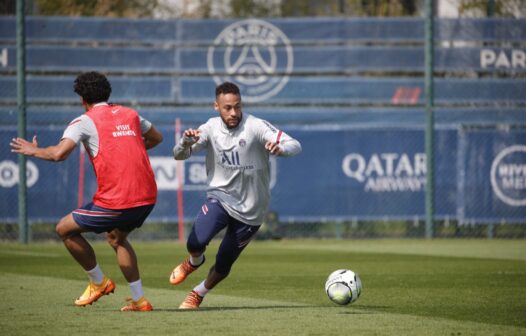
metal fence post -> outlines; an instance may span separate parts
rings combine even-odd
[[[17,0],[16,14],[17,48],[17,99],[18,121],[18,131],[17,136],[26,139],[26,103],[25,70],[25,0]],[[29,240],[29,236],[27,212],[27,193],[26,156],[19,154],[18,157],[19,177],[18,192],[18,204],[19,242],[27,244]]]
[[[425,236],[429,239],[433,237],[434,203],[434,171],[433,134],[434,130],[433,99],[434,94],[433,89],[433,73],[434,67],[433,63],[434,57],[434,25],[433,4],[433,0],[426,0],[425,7],[425,75],[426,118],[425,141],[426,163],[426,190],[425,199],[426,217]]]

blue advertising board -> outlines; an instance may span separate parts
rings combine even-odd
[[[271,158],[271,178],[272,198],[270,210],[277,212],[282,220],[293,221],[399,219],[424,218],[425,211],[426,158],[424,148],[424,131],[420,128],[305,128],[298,127],[284,129],[302,143],[303,151],[300,155],[289,158]],[[494,129],[471,131],[452,129],[442,129],[435,132],[435,159],[436,217],[480,222],[500,220],[511,221],[523,221],[526,217],[526,130],[511,130],[504,132]],[[79,164],[80,153],[77,149],[65,162],[55,163],[28,158],[29,216],[31,222],[54,222],[77,207],[79,203],[89,202],[96,188],[96,181],[87,155],[82,170]],[[181,169],[185,218],[190,221],[205,198],[206,186],[206,174],[203,155],[197,155],[183,162],[176,162],[171,156],[173,141],[166,141],[149,153],[159,189],[158,203],[148,220],[162,222],[175,222],[179,211],[177,207],[178,169]],[[17,215],[17,189],[18,171],[15,154],[10,153],[0,156],[0,188],[4,202],[0,203],[0,222],[15,222]],[[31,128],[27,134],[37,134],[41,146],[54,144],[61,136],[62,130],[42,128]],[[7,144],[16,131],[5,131],[0,134],[0,141]],[[162,126],[165,139],[174,139],[174,133],[172,128]]]
[[[346,218],[411,218],[424,215],[424,197],[426,170],[422,129],[381,129],[371,130],[349,129],[297,129],[286,130],[302,142],[303,151],[299,156],[288,158],[272,158],[272,196],[271,210],[278,212],[282,218],[301,220],[312,220]],[[78,206],[89,201],[96,188],[95,178],[88,159],[84,163],[84,175],[80,177],[79,154],[76,150],[68,160],[60,163],[54,163],[28,158],[29,216],[32,221],[55,221]],[[149,153],[159,189],[159,202],[149,219],[159,221],[174,221],[177,217],[177,170],[182,168],[183,174],[185,216],[191,217],[204,199],[206,187],[206,172],[204,166],[204,157],[198,155],[178,164],[170,155],[173,143],[166,141]],[[441,176],[455,176],[456,157],[448,148],[456,147],[456,131],[442,131],[437,133],[438,158],[436,164]],[[17,175],[16,156],[10,153],[0,159],[0,183],[2,198],[16,203],[17,195]],[[456,207],[455,198],[456,185],[450,178],[438,179],[438,215],[454,216]],[[61,130],[30,129],[29,134],[37,133],[41,146],[53,144],[61,137]],[[0,218],[4,221],[12,221],[17,215],[16,205],[4,201],[0,206]],[[1,132],[0,141],[8,143],[14,132]],[[173,130],[162,128],[166,139],[173,139]],[[79,194],[79,187],[85,192]]]
[[[524,222],[526,218],[526,128],[497,131],[493,129],[464,129],[459,135],[459,150],[462,157],[459,180],[459,196],[458,219],[463,222],[498,222],[502,219],[512,222]]]
[[[399,218],[411,219],[416,216],[421,217],[425,216],[424,198],[426,175],[426,158],[424,148],[424,133],[422,129],[380,129],[324,129],[295,131],[294,135],[302,142],[303,150],[301,155],[290,160],[278,160],[280,189],[273,190],[273,207],[281,216],[307,220],[316,218],[337,219],[348,219],[353,218],[366,219]],[[455,200],[451,196],[456,185],[448,178],[437,180],[439,200],[437,210],[439,216],[453,215]],[[435,166],[446,176],[454,175],[456,158],[452,151],[440,150]],[[437,133],[437,146],[450,148],[456,145],[456,131],[442,131]]]

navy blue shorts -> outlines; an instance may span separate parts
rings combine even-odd
[[[100,207],[93,204],[93,203],[89,203],[77,209],[72,212],[73,219],[80,227],[90,232],[100,233],[105,232],[109,232],[115,229],[119,229],[120,231],[129,232],[141,226],[154,207],[154,204],[125,209],[114,210]]]
[[[229,273],[233,264],[237,259],[243,250],[253,238],[260,227],[246,224],[230,216],[222,206],[218,200],[209,198],[201,208],[197,216],[187,241],[187,249],[191,252],[200,252],[204,251],[209,243],[220,231],[226,227],[226,231],[216,256],[215,271],[221,274],[225,275]]]

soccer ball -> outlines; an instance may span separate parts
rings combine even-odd
[[[359,298],[362,290],[362,283],[358,274],[348,269],[339,269],[330,274],[325,284],[325,290],[330,300],[341,305],[346,305],[355,301]]]

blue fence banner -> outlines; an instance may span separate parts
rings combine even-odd
[[[143,41],[147,43],[172,41],[174,40],[190,44],[208,44],[216,39],[217,33],[237,22],[233,20],[173,20],[127,19],[49,17],[30,17],[26,19],[28,41],[87,41],[98,40],[120,42],[127,40]],[[399,41],[424,42],[424,18],[384,18],[279,18],[267,20],[273,25],[277,27],[294,43],[305,43],[322,40],[326,43],[339,43],[349,41],[379,41],[388,42]],[[448,41],[494,41],[505,40],[522,42],[526,35],[526,19],[517,19],[495,18],[489,19],[464,18],[460,19],[436,19],[435,38]],[[15,17],[0,17],[0,40],[15,41],[16,27]],[[245,21],[255,26],[262,20],[251,19]],[[238,36],[242,34],[239,23],[236,27]],[[307,24],[310,29],[303,29]]]
[[[526,222],[526,128],[496,132],[494,129],[463,129],[459,138],[459,152],[462,157],[459,181],[459,200],[458,217],[460,221],[467,222],[498,222],[502,217],[512,222]]]
[[[73,91],[73,81],[80,72],[93,70],[106,73],[112,85],[111,102],[133,107],[163,132],[165,141],[149,153],[159,189],[159,200],[149,221],[176,222],[178,213],[177,186],[183,184],[184,216],[190,221],[205,198],[206,176],[203,156],[199,155],[179,164],[171,158],[175,119],[179,118],[186,127],[195,127],[218,113],[212,109],[216,84],[229,80],[240,86],[246,111],[271,122],[299,139],[303,145],[303,153],[293,158],[272,158],[272,210],[277,212],[281,219],[293,221],[423,219],[425,215],[426,159],[424,144],[425,111],[424,60],[424,18],[306,18],[171,20],[49,17],[27,17],[27,75],[26,81],[28,138],[37,133],[41,146],[55,144],[69,121],[82,113],[78,97]],[[434,99],[435,124],[434,151],[436,218],[470,223],[497,222],[526,223],[525,186],[526,79],[523,75],[526,70],[526,19],[463,19],[436,19]],[[96,181],[88,160],[80,167],[78,149],[66,162],[54,163],[28,158],[28,208],[31,222],[54,222],[91,198],[96,188]],[[2,16],[0,23],[0,140],[5,146],[0,155],[0,221],[16,223],[18,174],[17,156],[9,151],[8,143],[17,131],[16,27],[15,16]]]
[[[30,46],[26,50],[27,57],[26,68],[30,71],[72,71],[98,69],[102,71],[124,71],[132,73],[162,73],[166,75],[175,74],[179,75],[206,74],[210,71],[209,66],[214,65],[214,73],[225,74],[229,71],[222,65],[226,52],[233,52],[224,47],[213,48],[213,53],[206,47],[167,48],[137,47],[101,47],[57,46]],[[354,72],[379,72],[424,71],[424,51],[422,47],[372,47],[326,46],[322,48],[311,46],[295,46],[291,51],[290,58],[294,63],[286,62],[288,49],[284,47],[274,47],[276,60],[284,60],[275,64],[274,72],[278,73],[309,74],[315,73]],[[524,73],[526,69],[526,50],[522,48],[435,48],[434,67],[436,71],[464,71],[468,69],[475,71],[501,71],[505,70]],[[5,46],[5,64],[0,70],[16,71],[16,48],[12,46]],[[243,49],[239,47],[232,55],[239,57]]]
[[[299,156],[288,158],[273,158],[271,162],[271,178],[272,198],[270,210],[277,212],[281,219],[295,221],[341,220],[423,219],[425,215],[426,158],[424,148],[424,131],[420,128],[300,128],[285,129],[302,143],[303,151]],[[524,221],[526,217],[526,131],[519,129],[504,132],[496,129],[472,130],[443,129],[436,131],[435,157],[436,193],[436,217],[480,222],[495,221]],[[28,158],[29,216],[31,222],[54,222],[77,207],[79,201],[89,202],[96,188],[96,181],[88,159],[85,163],[84,193],[79,196],[79,153],[77,149],[66,162],[54,163]],[[197,155],[179,165],[170,155],[173,143],[166,141],[149,153],[159,189],[158,203],[150,217],[150,221],[175,222],[177,218],[177,169],[182,168],[185,218],[190,221],[205,198],[206,184],[206,172],[203,155]],[[9,153],[0,158],[0,188],[4,199],[16,200],[18,174],[16,155]],[[37,134],[41,145],[52,145],[61,137],[62,131],[34,127],[28,134]],[[16,221],[17,205],[2,201],[0,205],[0,220],[4,222]],[[0,141],[5,144],[17,133],[13,130],[0,133]],[[174,139],[173,128],[161,127],[166,139]]]
[[[322,76],[290,77],[283,88],[277,81],[270,86],[268,91],[248,85],[240,84],[240,88],[244,95],[244,100],[248,102],[261,102],[279,104],[370,104],[374,103],[389,104],[424,104],[424,80],[416,78],[326,77]],[[154,104],[209,104],[216,85],[212,77],[182,77],[136,76],[123,77],[109,76],[113,88],[112,97],[113,101],[134,104],[138,102]],[[526,79],[460,79],[453,81],[438,78],[435,82],[436,102],[441,104],[464,103],[524,103],[526,99]],[[75,103],[79,100],[72,90],[73,77],[69,76],[28,77],[27,84],[27,100],[32,103]],[[0,76],[0,102],[16,104],[16,76]],[[224,80],[234,80],[233,76]]]

